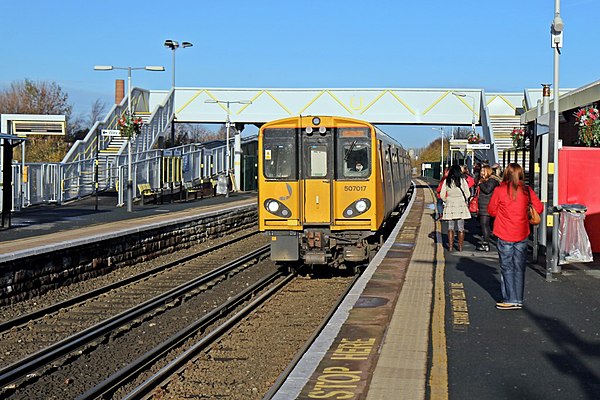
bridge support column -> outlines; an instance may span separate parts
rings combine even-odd
[[[244,124],[236,123],[235,126],[234,151],[234,168],[235,186],[235,190],[238,191],[241,189],[241,161],[242,157],[241,140],[241,133],[244,128]]]

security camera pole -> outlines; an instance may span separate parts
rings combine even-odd
[[[561,49],[563,45],[563,34],[564,24],[560,14],[560,0],[555,0],[555,8],[554,18],[551,27],[551,45],[554,50],[554,70],[553,119],[552,128],[550,132],[549,144],[551,148],[549,152],[550,158],[548,172],[553,175],[552,183],[548,191],[548,199],[552,198],[552,202],[548,206],[548,214],[552,213],[552,217],[546,220],[548,237],[550,233],[548,231],[551,227],[552,238],[551,242],[552,244],[551,253],[546,245],[547,275],[547,281],[553,273],[558,273],[562,270],[558,265],[558,246],[559,212],[557,208],[558,204],[558,156],[559,134],[559,58]]]

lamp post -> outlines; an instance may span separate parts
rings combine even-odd
[[[554,0],[554,16],[551,27],[551,44],[554,49],[553,66],[553,81],[554,86],[553,91],[553,110],[554,112],[552,125],[554,129],[551,144],[552,148],[551,161],[554,170],[551,189],[552,197],[552,214],[553,218],[552,231],[552,246],[551,257],[547,257],[547,270],[551,273],[557,273],[561,272],[561,268],[558,264],[558,238],[559,234],[558,230],[559,218],[558,204],[559,174],[558,156],[559,152],[559,115],[560,111],[559,102],[559,61],[561,49],[563,45],[563,37],[564,23],[560,15],[560,0]]]
[[[115,70],[128,70],[128,95],[127,97],[128,101],[127,112],[130,117],[133,117],[133,111],[131,105],[131,70],[165,71],[163,66],[128,67],[106,66],[94,66],[94,70],[104,71]],[[127,192],[127,211],[132,213],[133,193],[132,168],[131,143],[132,139],[131,136],[128,140],[128,169]]]
[[[440,130],[441,136],[441,154],[440,173],[440,180],[443,176],[444,166],[444,129],[440,127],[441,128],[430,128],[433,130]]]
[[[230,120],[230,104],[249,104],[253,103],[249,100],[229,101],[215,100],[209,99],[205,101],[205,103],[222,104],[226,105],[227,118],[226,119],[226,174],[227,180],[226,191],[225,196],[229,197],[229,181],[230,159],[230,147],[229,142],[231,121]]]
[[[180,46],[178,42],[173,40],[168,39],[164,41],[164,46],[172,50],[172,86],[173,92],[175,87],[175,53],[177,49]],[[171,148],[175,145],[175,109],[176,108],[172,107],[173,110],[171,118]],[[185,41],[181,45],[182,48],[192,47],[193,45],[192,43]],[[173,102],[174,100],[174,92],[173,94]]]
[[[476,106],[476,97],[465,93],[457,92],[453,91],[451,92],[454,96],[461,97],[468,97],[472,99],[472,133],[475,134],[476,116],[476,110],[475,112]]]
[[[180,46],[178,42],[173,40],[168,39],[164,41],[164,46],[171,49],[172,51],[172,86],[174,89],[175,85],[175,52],[179,46]],[[186,41],[182,42],[181,47],[182,48],[192,47],[193,45],[192,43]]]

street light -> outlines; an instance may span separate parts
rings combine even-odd
[[[552,233],[552,246],[551,257],[547,257],[547,268],[550,272],[558,273],[562,270],[558,263],[558,226],[559,212],[557,208],[558,204],[559,176],[559,122],[559,114],[560,110],[559,103],[559,68],[561,49],[563,46],[563,39],[564,23],[560,14],[560,0],[554,0],[554,16],[551,27],[551,45],[554,49],[553,64],[553,80],[554,86],[553,105],[554,113],[553,117],[552,156],[552,162],[554,167],[554,171],[551,190],[552,196],[552,212],[553,216]]]
[[[172,87],[174,91],[175,85],[175,52],[179,46],[179,42],[169,39],[164,41],[164,46],[172,50]],[[171,147],[175,147],[175,106],[172,107],[173,111],[171,121]],[[181,45],[182,48],[192,47],[193,45],[192,43],[185,41]],[[174,93],[173,95],[173,102],[174,100]]]
[[[457,92],[453,91],[451,92],[454,96],[461,97],[468,97],[472,99],[472,133],[475,134],[476,116],[476,110],[475,112],[476,106],[476,97],[465,93]]]
[[[230,147],[229,142],[231,121],[230,120],[230,104],[250,104],[253,102],[249,100],[231,101],[226,101],[207,99],[209,100],[205,100],[205,103],[222,104],[226,104],[227,117],[226,122],[226,172],[227,182],[225,195],[229,198],[229,189],[228,185],[229,181],[230,159]]]
[[[168,39],[170,40],[165,40],[164,45],[164,46],[171,49],[172,51],[172,87],[175,87],[175,52],[180,45],[177,41],[172,40]],[[182,49],[183,48],[192,47],[193,45],[192,43],[185,41],[181,44]]]
[[[440,174],[440,180],[443,176],[444,164],[444,129],[440,127],[441,128],[430,128],[433,130],[440,130],[441,134],[441,155]]]
[[[163,71],[166,69],[162,66],[129,67],[106,66],[102,65],[98,66],[94,66],[94,70],[102,71],[117,70],[128,70],[128,100],[127,113],[131,118],[133,115],[133,111],[131,105],[131,71],[134,70]],[[128,140],[128,169],[127,192],[127,211],[132,213],[133,193],[132,166],[131,147],[131,136]]]

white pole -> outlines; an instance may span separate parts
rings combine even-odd
[[[476,113],[475,109],[476,105],[476,100],[475,96],[472,96],[473,102],[473,108],[472,125],[472,133],[475,134],[476,117]]]
[[[226,188],[225,197],[229,197],[229,180],[230,158],[230,148],[229,144],[230,130],[230,118],[229,114],[230,110],[229,108],[230,104],[229,100],[227,103],[227,110],[226,133]]]
[[[553,36],[554,50],[554,95],[553,103],[554,113],[553,124],[554,128],[553,143],[553,178],[552,191],[553,197],[552,202],[553,208],[552,247],[552,253],[550,271],[552,273],[561,273],[561,268],[558,264],[559,253],[558,238],[559,234],[558,230],[559,218],[560,213],[557,210],[559,194],[559,165],[558,161],[559,127],[559,114],[560,110],[559,103],[559,64],[560,48],[562,45],[562,34],[563,28],[562,20],[560,16],[560,0],[555,0],[555,13],[552,26],[554,33],[560,35]],[[548,274],[547,280],[551,276]]]
[[[554,206],[558,206],[558,154],[559,132],[559,114],[560,110],[559,105],[559,65],[560,49],[557,44],[554,51],[554,100],[553,98],[554,110],[554,163],[553,188],[553,202]],[[560,0],[555,0],[555,18],[560,15]]]
[[[174,89],[175,85],[175,53],[176,49],[175,46],[172,50],[172,86]]]
[[[133,199],[133,195],[132,166],[131,143],[132,138],[131,135],[128,139],[128,167],[127,190],[127,211],[132,213],[133,209],[132,205]],[[129,118],[132,119],[133,115],[131,105],[131,74],[132,68],[128,66],[128,110]]]
[[[444,132],[443,128],[440,128],[441,134],[441,157],[440,176],[440,180],[443,176],[444,166]]]
[[[241,145],[241,131],[238,131],[234,123],[234,171],[233,171],[235,182],[235,190],[240,191],[241,189],[241,160],[242,156]]]

